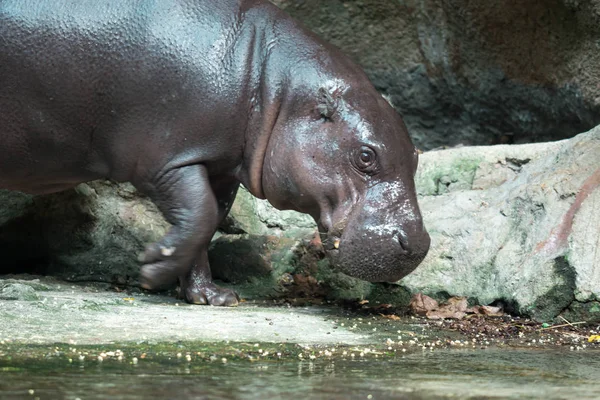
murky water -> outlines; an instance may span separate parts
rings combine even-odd
[[[278,361],[264,361],[232,360],[224,363],[219,360],[188,362],[183,358],[169,357],[141,360],[136,365],[130,362],[104,361],[69,362],[63,357],[47,357],[43,359],[16,360],[0,359],[0,399],[134,399],[145,398],[216,399],[495,399],[505,398],[584,399],[600,399],[600,352],[588,352],[504,349],[494,349],[421,351],[407,355],[381,359],[371,358],[367,360],[345,358],[306,360],[296,360],[291,357]]]

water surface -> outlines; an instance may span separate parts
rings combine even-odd
[[[74,359],[70,362],[63,356],[49,356],[39,359],[0,358],[0,399],[107,399],[171,398],[192,399],[456,399],[574,399],[600,399],[600,351],[580,351],[493,348],[488,349],[452,349],[419,351],[409,354],[390,357],[326,357],[313,360],[299,360],[290,355],[280,360],[264,360],[230,359],[224,363],[218,356],[212,361],[193,359],[189,362],[183,357],[161,356],[140,360],[135,365],[129,360],[107,360],[100,362],[94,359],[82,361]]]

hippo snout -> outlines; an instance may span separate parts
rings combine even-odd
[[[423,260],[427,254],[430,244],[430,237],[424,228],[419,232],[407,233],[400,229],[397,233],[373,235],[367,230],[356,230],[352,231],[346,230],[339,240],[339,245],[329,253],[334,264],[341,271],[351,276],[371,282],[395,282],[412,272]]]
[[[430,237],[423,224],[421,215],[415,198],[408,197],[385,205],[385,196],[378,195],[375,199],[369,197],[351,213],[343,229],[337,232],[330,232],[324,243],[333,264],[340,271],[357,278],[372,282],[395,282],[412,272],[423,260],[427,254],[430,246]]]

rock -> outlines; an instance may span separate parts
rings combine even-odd
[[[284,237],[269,235],[244,235],[224,235],[213,241],[209,250],[209,261],[213,268],[213,278],[235,284],[242,284],[259,280],[265,278],[272,281],[276,285],[281,276],[294,271],[295,251],[301,241]]]
[[[319,274],[319,264],[323,262],[324,253],[320,241],[313,231],[311,236],[301,236],[294,238],[272,235],[224,235],[213,241],[209,250],[209,260],[213,269],[213,277],[227,283],[234,284],[233,288],[246,298],[263,298],[300,297],[321,298],[326,295],[325,288],[321,286],[317,278]]]
[[[228,233],[244,233],[256,235],[267,235],[294,237],[312,235],[316,229],[315,221],[308,215],[292,211],[279,211],[270,205],[268,201],[259,199],[253,196],[241,185],[226,221],[221,225],[221,230]]]
[[[42,292],[50,290],[50,286],[46,282],[51,283],[55,283],[54,279],[48,277],[44,278],[44,283],[37,277],[32,276],[25,274],[19,274],[18,277],[10,275],[5,276],[0,283],[0,287],[6,287],[14,284],[21,285],[25,285],[30,287],[37,292]]]
[[[416,179],[425,223],[432,238],[430,254],[418,269],[399,283],[413,293],[421,292],[438,299],[464,295],[478,304],[504,303],[509,310],[541,320],[550,320],[566,310],[583,309],[575,303],[596,302],[600,294],[600,190],[600,127],[561,142],[512,146],[472,147],[424,153]]]
[[[136,284],[139,267],[137,256],[145,244],[157,239],[169,228],[156,207],[148,200],[139,196],[130,184],[115,185],[105,180],[79,185],[74,189],[54,194],[34,197],[6,191],[0,191],[0,203],[2,207],[0,214],[0,250],[4,255],[0,273],[31,272],[49,274],[75,281],[99,281],[123,284]]]
[[[316,222],[310,216],[292,211],[280,211],[271,206],[268,201],[255,198],[242,186],[239,190],[229,215],[219,229],[223,234],[214,239],[209,249],[209,259],[213,272],[213,277],[227,283],[236,284],[235,289],[245,297],[274,298],[285,296],[299,296],[322,295],[318,282],[311,276],[317,274],[317,262],[323,258],[323,249],[317,234]],[[307,275],[305,281],[300,277]]]
[[[38,295],[33,287],[26,284],[20,283],[4,283],[0,285],[0,300],[11,300],[32,301],[36,301],[40,299],[39,295]]]
[[[338,46],[362,66],[375,85],[401,113],[418,147],[428,149],[444,146],[536,142],[566,138],[587,130],[600,123],[600,54],[597,47],[600,40],[600,0],[580,0],[498,1],[477,2],[422,0],[386,1],[374,0],[273,0],[276,4],[320,35]]]
[[[2,205],[0,208],[0,226],[2,226],[8,222],[22,216],[26,213],[28,208],[33,204],[33,197],[19,192],[15,192],[0,190],[0,204]]]

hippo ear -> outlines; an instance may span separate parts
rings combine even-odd
[[[319,112],[320,116],[328,120],[332,118],[335,113],[337,109],[337,99],[335,99],[335,93],[332,93],[324,87],[320,87],[318,94],[318,98],[317,111]]]

